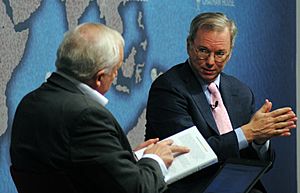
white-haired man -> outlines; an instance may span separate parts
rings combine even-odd
[[[87,193],[96,192],[115,193],[162,192],[166,190],[166,186],[163,175],[171,164],[174,158],[172,153],[184,153],[190,151],[184,147],[173,145],[171,139],[157,144],[158,139],[152,139],[140,145],[139,148],[148,146],[142,159],[136,161],[126,137],[118,123],[111,113],[104,107],[108,100],[103,95],[108,91],[122,63],[124,40],[118,32],[109,28],[102,24],[84,23],[67,32],[57,52],[56,71],[37,89],[25,96],[18,106],[12,128],[12,138],[10,151],[12,163],[11,172],[19,192],[78,192]]]

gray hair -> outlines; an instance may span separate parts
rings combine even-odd
[[[106,73],[110,73],[113,68],[120,62],[121,58],[120,54],[120,50],[124,45],[124,40],[120,33],[102,24],[90,23],[84,23],[71,30],[64,35],[64,38],[57,51],[57,58],[55,64],[58,71],[61,71],[75,78],[80,81],[84,82],[89,80],[100,70],[104,69]],[[86,26],[91,28],[96,29],[96,33],[92,34],[84,30]]]
[[[231,48],[234,46],[236,34],[237,34],[237,28],[233,20],[230,20],[225,14],[217,12],[215,13],[210,12],[206,13],[202,13],[196,16],[192,21],[190,25],[190,29],[189,34],[187,38],[188,45],[192,43],[194,40],[198,29],[203,29],[211,31],[223,31],[227,26],[230,32],[231,40]]]

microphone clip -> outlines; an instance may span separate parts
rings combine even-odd
[[[211,109],[215,110],[214,109],[218,106],[218,101],[215,101],[215,104],[210,104]]]

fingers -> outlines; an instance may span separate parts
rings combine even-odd
[[[295,129],[296,128],[296,124],[293,124],[284,128],[281,129],[289,129],[287,130]]]
[[[265,112],[270,112],[272,108],[272,104],[267,98],[265,101],[266,107],[265,111],[266,110]]]
[[[158,142],[159,140],[159,138],[153,138],[155,139],[150,139],[144,142],[145,145],[148,146],[152,144],[154,144]]]
[[[285,132],[280,135],[278,136],[285,137],[292,135],[291,134],[291,132]]]
[[[272,107],[272,103],[267,99],[266,98],[265,102],[259,110],[260,112],[265,113],[269,112],[270,111]]]
[[[276,124],[272,125],[273,129],[272,134],[274,136],[279,136],[283,134],[284,133],[290,133],[290,130],[296,128],[296,124],[292,121],[284,121],[286,122],[282,122],[274,123]],[[284,136],[286,136],[285,134]]]
[[[168,167],[169,167],[173,161],[175,157],[182,154],[187,153],[191,150],[190,149],[186,147],[177,145],[173,145],[174,141],[171,139],[167,139],[154,144],[155,143],[153,143],[147,147],[147,148],[144,152],[144,154],[155,154],[159,156],[164,162],[167,168]]]
[[[297,117],[294,117],[288,120],[289,121],[293,121],[293,122],[297,121]]]
[[[170,139],[166,140],[165,140],[159,143],[162,145],[169,145],[170,147],[171,152],[174,153],[187,153],[191,150],[188,147],[176,145],[173,145],[174,141]]]
[[[153,138],[155,139],[150,139],[142,143],[136,147],[133,151],[137,151],[143,148],[151,146],[159,141],[159,138]]]
[[[279,128],[283,128],[288,126],[295,125],[295,122],[294,121],[282,120],[283,121],[279,121],[275,122],[276,128],[278,129]]]
[[[296,127],[297,116],[290,107],[285,107],[276,109],[271,112],[272,104],[267,98],[264,104],[254,115],[251,120],[249,124],[244,125],[242,128],[245,134],[247,141],[251,142],[253,140],[263,141],[264,140],[271,139],[272,137],[283,136],[291,136],[291,129],[297,128]]]
[[[271,116],[273,117],[277,117],[284,114],[290,114],[288,115],[292,114],[295,115],[290,107],[283,107],[285,108],[280,108],[275,110],[271,112],[270,113]]]
[[[296,122],[297,120],[297,118],[294,112],[292,111],[290,111],[285,114],[279,116],[275,118],[274,119],[274,128],[277,129],[288,129],[288,130],[296,128],[295,120]]]
[[[171,139],[166,139],[168,140],[164,140],[160,142],[160,144],[165,145],[172,145],[173,144],[173,140]]]
[[[182,154],[183,153],[187,153],[191,150],[189,148],[184,146],[173,145],[169,148],[171,148],[172,153],[177,153]]]
[[[294,113],[290,107],[285,107],[283,108],[277,109],[269,113],[265,116],[271,116],[271,118],[269,118],[267,122],[272,125],[273,123],[274,125],[273,127],[276,129],[280,129],[285,127],[296,128],[295,121],[297,121],[297,117],[295,113]]]
[[[290,130],[293,129],[297,128],[296,127],[296,125],[292,123],[291,124],[284,127],[283,128],[282,123],[277,129],[273,130],[272,135],[273,136],[290,136],[291,134]]]

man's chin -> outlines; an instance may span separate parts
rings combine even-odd
[[[216,75],[212,75],[206,74],[205,75],[201,75],[202,79],[206,81],[204,82],[210,83],[214,81],[215,81],[217,76]]]

